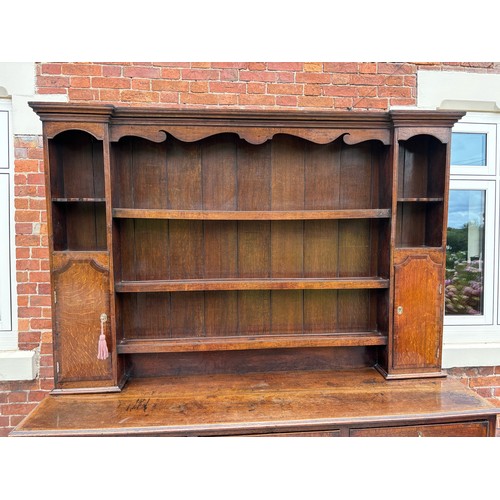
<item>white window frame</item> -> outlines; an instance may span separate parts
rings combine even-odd
[[[0,145],[2,149],[9,151],[6,158],[3,154],[0,160],[0,275],[0,351],[9,351],[18,349],[17,310],[17,301],[15,271],[14,209],[14,181],[14,164],[12,124],[12,109],[10,100],[0,100],[0,118],[7,116],[7,120],[2,119],[2,125],[0,125]]]
[[[462,366],[483,366],[500,365],[500,267],[499,263],[500,253],[500,141],[500,115],[496,113],[481,113],[469,112],[453,127],[453,132],[487,133],[487,163],[485,167],[475,166],[471,167],[451,165],[450,180],[450,189],[470,190],[481,189],[486,190],[485,211],[485,257],[484,314],[480,316],[444,316],[444,332],[443,367]]]

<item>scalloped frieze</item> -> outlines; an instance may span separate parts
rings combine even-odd
[[[105,127],[102,123],[82,122],[46,122],[44,125],[45,136],[49,139],[53,139],[59,134],[68,131],[73,131],[75,130],[85,132],[91,135],[98,140],[104,140],[105,134]]]
[[[279,134],[295,136],[317,144],[328,144],[342,136],[345,143],[350,145],[369,140],[378,140],[387,145],[391,143],[390,131],[386,129],[338,129],[318,128],[314,129],[306,128],[278,127],[235,127],[227,126],[223,127],[205,126],[173,126],[121,125],[114,125],[111,130],[110,140],[116,142],[126,136],[137,136],[157,143],[163,142],[168,134],[183,142],[195,142],[221,133],[233,133],[249,143],[256,145],[262,144]]]
[[[422,135],[428,135],[438,139],[441,143],[446,144],[450,142],[451,138],[451,130],[447,128],[421,127],[417,127],[413,128],[402,128],[397,131],[397,140],[407,140],[415,136]]]

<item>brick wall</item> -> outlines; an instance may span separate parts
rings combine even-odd
[[[467,71],[485,73],[500,73],[500,63],[443,63],[405,62],[401,63],[359,62],[327,63],[311,62],[237,63],[231,62],[209,63],[85,63],[48,62],[36,64],[36,87],[38,94],[63,94],[73,102],[95,101],[126,105],[177,107],[211,107],[385,110],[393,106],[416,106],[417,70]],[[15,141],[15,225],[19,331],[20,349],[40,349],[40,375],[35,381],[0,383],[0,436],[5,435],[34,407],[53,386],[51,314],[43,172],[43,155],[41,138],[37,136],[16,136]],[[450,372],[495,403],[500,400],[500,367]]]

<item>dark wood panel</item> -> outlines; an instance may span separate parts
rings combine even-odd
[[[272,331],[283,333],[303,333],[303,291],[299,290],[288,290],[284,291],[271,291],[271,319]]]
[[[238,276],[241,278],[268,278],[271,274],[271,223],[268,221],[257,221],[251,222],[238,223]]]
[[[199,210],[203,208],[202,181],[201,147],[200,143],[184,143],[170,137],[167,143],[167,205],[169,209],[180,210]]]
[[[321,332],[335,332],[339,330],[337,322],[338,320],[338,292],[335,290],[313,291],[307,289],[304,293],[304,333]]]
[[[172,338],[200,337],[205,335],[205,298],[203,292],[171,294],[170,300],[171,302],[171,334]]]
[[[447,424],[427,425],[391,427],[385,427],[358,429],[350,429],[350,436],[355,437],[485,437],[489,435],[489,425],[487,420],[476,422],[454,423]]]
[[[203,223],[203,237],[204,251],[203,255],[204,273],[204,278],[228,278],[238,276],[238,250],[242,248],[238,241],[238,225],[237,221],[211,221]],[[244,252],[250,252],[251,248],[245,247]],[[171,244],[176,244],[174,239]],[[197,259],[201,259],[200,255]]]
[[[203,209],[208,210],[235,210],[237,207],[237,167],[235,137],[230,134],[225,134],[207,139],[203,142],[202,151],[202,185]]]
[[[237,292],[225,291],[219,291],[217,292],[205,292],[205,335],[208,337],[233,336],[238,334],[239,323],[238,312],[238,301]]]
[[[91,260],[69,260],[66,265],[54,272],[54,289],[57,299],[54,305],[54,331],[56,351],[56,384],[79,381],[83,385],[87,384],[89,380],[106,380],[111,378],[111,358],[104,360],[97,359],[99,337],[101,332],[100,316],[104,313],[109,317],[105,325],[108,348],[110,347],[109,316],[109,272]]]
[[[271,224],[271,276],[274,278],[289,278],[302,277],[304,268],[304,258],[303,254],[304,244],[304,222],[300,221],[289,221],[283,222],[274,220]]]
[[[269,141],[262,145],[253,145],[249,144],[245,141],[238,141],[238,167],[237,177],[238,209],[242,211],[267,211],[271,209],[271,142]]]
[[[347,209],[366,208],[373,207],[372,192],[372,172],[371,143],[363,143],[352,147],[343,147],[341,154],[340,177],[340,208]]]
[[[309,221],[304,224],[304,234],[303,238],[304,254],[304,270],[303,274],[305,278],[320,277],[334,277],[339,275],[338,249],[339,245],[338,221]]]
[[[203,234],[203,221],[188,221],[176,220],[174,221],[169,221],[169,227],[170,279],[201,279],[204,275],[203,257],[204,253]]]
[[[238,334],[255,335],[269,335],[271,332],[271,292],[266,289],[261,291],[247,291],[238,293],[238,306],[239,328]]]
[[[355,221],[339,221],[338,238],[338,248],[339,276],[343,277],[352,276],[369,276],[371,273],[370,265],[372,260],[372,250],[370,246],[370,224],[368,220],[357,220]]]

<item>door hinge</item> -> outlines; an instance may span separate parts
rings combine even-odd
[[[60,370],[59,362],[56,362],[56,373],[59,374]]]
[[[441,284],[439,284],[439,294],[442,295],[443,285]]]
[[[54,304],[58,303],[57,302],[57,293],[58,292],[54,291]]]

